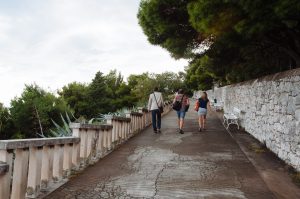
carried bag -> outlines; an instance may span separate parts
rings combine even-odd
[[[188,112],[190,105],[186,105],[185,108],[185,112]]]
[[[182,102],[184,97],[184,94],[181,99],[181,101],[177,101],[177,99],[173,104],[172,108],[177,111],[179,111],[180,110],[182,106]]]
[[[200,104],[198,99],[195,105],[194,110],[198,112]]]
[[[159,106],[154,92],[153,93],[154,97],[157,105],[161,114],[162,113],[164,112],[163,106]]]

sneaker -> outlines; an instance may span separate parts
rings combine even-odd
[[[161,133],[161,130],[159,128],[157,132],[160,133]]]
[[[199,132],[203,131],[202,130],[201,126],[200,128],[199,126]]]
[[[157,129],[154,129],[153,132],[156,133],[157,133]]]
[[[179,132],[180,134],[184,134],[184,132],[181,128]]]

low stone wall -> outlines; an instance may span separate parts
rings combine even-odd
[[[242,127],[256,138],[263,143],[280,158],[295,168],[300,172],[300,69],[296,69],[288,71],[236,84],[214,89],[207,92],[211,100],[212,99],[216,99],[224,103],[224,112],[230,112],[235,107],[239,108],[242,111],[240,123]]]
[[[15,199],[34,198],[39,197],[41,191],[45,194],[55,188],[67,181],[69,177],[84,169],[88,166],[93,164],[111,152],[126,141],[147,127],[151,124],[151,112],[139,107],[138,112],[129,112],[124,117],[116,116],[112,116],[106,120],[107,124],[91,124],[71,123],[70,127],[72,130],[72,137],[48,138],[32,139],[10,140],[0,140],[0,199]],[[171,104],[165,103],[163,116],[171,110]]]

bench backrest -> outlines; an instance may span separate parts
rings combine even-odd
[[[241,110],[236,107],[233,108],[233,113],[238,116],[240,115],[241,111]]]

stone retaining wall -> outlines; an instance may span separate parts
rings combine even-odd
[[[219,101],[223,101],[224,105],[224,112],[230,112],[235,107],[239,108],[242,111],[240,123],[242,127],[256,138],[263,143],[280,158],[295,168],[300,172],[300,69],[297,69],[288,71],[236,84],[214,89],[207,92],[211,100],[215,98]]]

